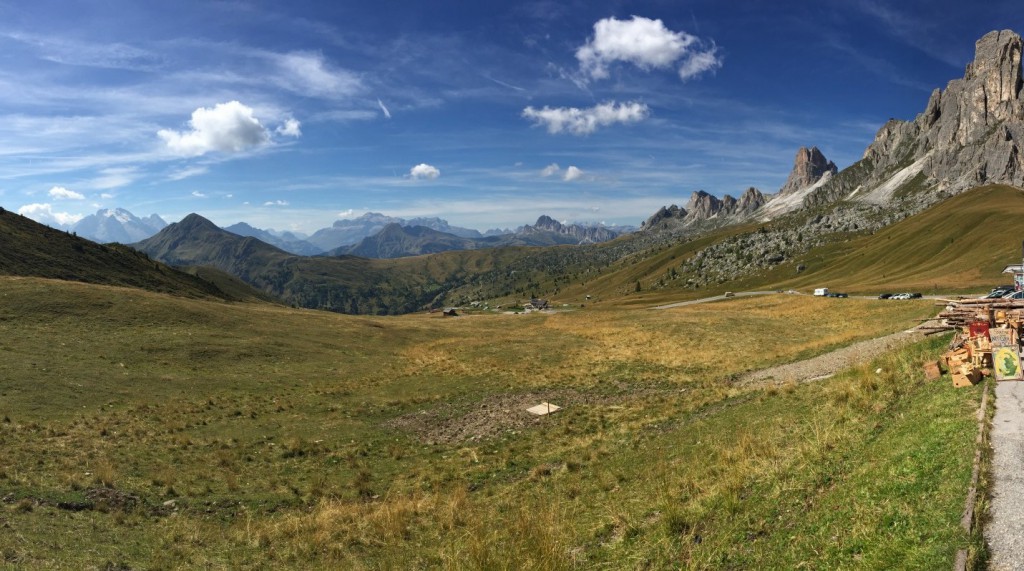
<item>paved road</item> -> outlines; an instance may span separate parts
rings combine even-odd
[[[991,442],[993,449],[993,486],[991,512],[992,519],[985,531],[991,551],[990,569],[1001,571],[1024,569],[1024,487],[1024,382],[1001,382],[996,384],[996,409],[991,432]]]
[[[737,292],[732,296],[727,297],[723,295],[714,296],[692,300],[679,302],[652,307],[651,309],[668,309],[678,307],[705,303],[724,300],[734,297],[744,297],[780,293],[772,289],[771,291],[751,291]]]
[[[765,295],[784,293],[790,295],[811,295],[806,293],[793,290],[787,290],[783,292],[776,290],[768,291],[745,291],[735,292],[733,296],[720,295],[668,304],[653,307],[649,309],[668,309],[678,307],[705,303],[725,300],[734,297],[743,297]],[[922,296],[923,299],[943,300],[948,299],[955,299],[955,297],[946,296],[935,294]],[[855,298],[872,299],[877,299],[877,296],[871,295],[863,295],[861,296],[850,296]],[[896,303],[901,300],[892,300],[892,303]],[[888,302],[890,300],[881,300]]]

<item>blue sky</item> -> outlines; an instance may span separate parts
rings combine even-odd
[[[309,232],[370,210],[407,218],[434,215],[471,228],[516,227],[546,214],[561,220],[637,225],[664,204],[683,204],[694,189],[736,196],[749,186],[775,193],[785,180],[798,146],[817,146],[842,169],[857,160],[888,117],[911,119],[924,108],[931,90],[961,76],[979,37],[994,28],[1024,32],[1024,14],[1016,2],[902,1],[794,1],[366,2],[66,1],[0,2],[0,205],[56,226],[105,207],[124,207],[140,216],[156,213],[173,222],[194,211],[223,226],[244,220],[258,227]]]

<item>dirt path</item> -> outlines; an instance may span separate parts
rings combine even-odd
[[[923,334],[915,328],[876,338],[858,342],[846,347],[805,360],[754,371],[741,376],[739,380],[739,385],[747,385],[772,382],[780,384],[790,381],[803,382],[827,378],[842,370],[871,359],[879,355],[897,348],[921,338]]]

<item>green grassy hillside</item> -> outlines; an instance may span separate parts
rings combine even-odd
[[[10,568],[492,569],[685,568],[948,568],[956,549],[970,543],[957,526],[973,455],[974,413],[981,391],[923,382],[919,363],[938,354],[946,340],[919,344],[827,381],[765,389],[735,385],[737,374],[901,329],[933,310],[928,301],[900,304],[778,296],[658,311],[599,308],[545,315],[356,317],[262,304],[234,304],[167,296],[139,290],[31,278],[0,278],[0,562]],[[545,400],[565,407],[552,417],[532,417],[523,410]]]
[[[1024,193],[1019,189],[997,185],[979,188],[952,198],[922,213],[868,236],[863,236],[815,250],[792,263],[806,265],[808,270],[796,277],[794,268],[786,268],[795,276],[775,282],[781,276],[769,275],[763,281],[783,287],[811,288],[817,284],[860,292],[905,290],[928,291],[936,288],[942,291],[984,290],[1013,280],[1000,272],[1006,265],[1020,263],[1024,238]]]
[[[660,288],[651,287],[700,249],[731,236],[745,232],[756,232],[759,226],[733,227],[690,241],[651,250],[642,255],[624,259],[591,283],[566,289],[567,300],[578,301],[583,295],[596,292],[619,303],[643,306],[673,300],[701,297],[726,291],[791,289],[806,290],[826,286],[838,291],[869,293],[908,291],[977,292],[1008,282],[1011,278],[1000,273],[1006,265],[1020,263],[1024,226],[1024,192],[1012,187],[993,185],[972,190],[945,201],[923,212],[871,234],[836,235],[833,242],[797,256],[769,270],[760,271],[733,281],[698,290],[685,289],[685,273]],[[637,280],[643,285],[640,292],[634,291]],[[796,271],[801,264],[807,268],[803,271]]]
[[[198,277],[175,270],[131,248],[117,244],[101,245],[65,232],[52,229],[20,215],[0,209],[0,275],[17,276],[29,276],[142,288],[149,290],[193,297],[211,297],[226,298],[231,296],[212,284]],[[244,298],[247,294],[240,288],[235,293]]]

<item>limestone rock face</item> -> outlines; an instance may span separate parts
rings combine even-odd
[[[742,215],[748,215],[752,214],[766,203],[766,199],[762,192],[753,187],[749,187],[740,197],[737,201],[735,207],[735,214]]]
[[[837,166],[832,161],[828,161],[817,147],[801,147],[797,152],[794,162],[794,167],[786,181],[779,191],[779,195],[791,194],[805,188],[811,186],[817,182],[827,173],[835,174],[838,170]]]
[[[805,205],[823,204],[845,198],[876,204],[891,203],[898,190],[908,186],[940,192],[944,195],[955,194],[983,184],[998,183],[1024,187],[1024,164],[1021,157],[1021,145],[1024,140],[1024,101],[1022,97],[1022,38],[1012,30],[990,32],[977,41],[974,60],[968,64],[963,77],[949,82],[944,90],[936,89],[929,98],[923,112],[912,121],[891,120],[882,127],[860,161],[805,198]],[[924,192],[914,197],[922,204],[940,199],[937,192]]]
[[[707,220],[717,215],[723,208],[723,200],[716,197],[702,190],[699,190],[692,193],[690,198],[685,208],[687,212],[686,221],[690,223]],[[732,203],[735,203],[735,199],[732,199]],[[727,194],[726,198],[731,198]]]

